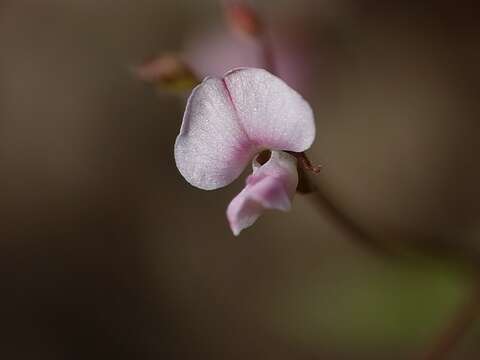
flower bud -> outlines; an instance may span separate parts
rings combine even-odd
[[[225,15],[228,23],[233,30],[238,33],[242,35],[246,35],[256,37],[260,35],[263,30],[263,26],[261,21],[258,15],[254,9],[246,3],[234,1],[235,2],[227,2],[225,9]]]
[[[164,54],[146,62],[135,69],[136,76],[141,80],[155,85],[161,90],[167,90],[175,93],[189,91],[196,86],[199,82],[198,78],[186,63],[176,54]]]

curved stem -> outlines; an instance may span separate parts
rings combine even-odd
[[[392,256],[396,255],[396,252],[385,244],[375,240],[350,216],[343,211],[335,202],[335,201],[328,197],[326,192],[320,187],[316,186],[316,189],[307,195],[318,210],[325,215],[353,240],[375,253],[382,256]]]
[[[480,314],[480,277],[477,275],[474,286],[470,295],[466,302],[459,308],[457,312],[443,330],[439,336],[424,355],[419,358],[422,360],[437,360],[446,359],[466,334],[471,327],[475,320]]]

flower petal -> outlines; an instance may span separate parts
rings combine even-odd
[[[253,173],[247,179],[245,188],[232,200],[227,209],[227,217],[232,231],[236,236],[244,229],[252,225],[266,209],[272,209],[288,211],[298,183],[298,174],[296,166],[296,158],[286,152],[272,151],[270,159],[263,165],[258,164],[255,159],[253,162]]]
[[[225,31],[223,27],[206,30],[198,29],[187,41],[184,48],[184,58],[197,74],[203,77],[207,76],[222,77],[228,70],[241,67],[263,67],[265,63],[264,49],[257,40]],[[312,73],[311,52],[308,33],[302,24],[290,19],[279,19],[283,26],[270,28],[269,35],[273,50],[276,56],[276,66],[277,74],[290,86],[304,95],[311,92],[311,77]]]
[[[177,166],[180,172],[189,183],[196,187],[207,190],[219,188],[229,184],[239,176],[256,151],[255,147],[242,128],[223,80],[211,78],[207,79],[194,89],[188,101],[181,129],[175,143],[175,158]]]
[[[315,127],[313,113],[311,107],[298,93],[277,77],[262,69],[246,68],[234,70],[226,74],[224,80],[242,126],[250,140],[258,144],[263,148],[274,150],[285,150],[299,152],[307,150],[313,143],[315,136]]]
[[[264,149],[293,151],[300,152],[310,147],[315,137],[315,127],[311,108],[303,98],[280,79],[261,69],[247,68],[230,71],[223,79],[207,79],[194,89],[188,101],[181,129],[175,144],[175,158],[178,169],[188,182],[194,186],[207,190],[219,188],[229,184],[238,177],[254,154]]]

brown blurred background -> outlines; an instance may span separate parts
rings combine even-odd
[[[480,150],[479,102],[480,12],[470,2],[408,1],[256,1],[270,25],[285,17],[300,19],[311,40],[313,69],[310,100],[316,114],[318,137],[309,155],[325,168],[315,180],[337,204],[375,238],[398,244],[410,243],[427,250],[427,255],[387,260],[369,253],[312,204],[308,196],[296,196],[292,213],[269,213],[252,228],[235,239],[228,229],[224,212],[229,200],[240,190],[243,179],[225,189],[209,193],[189,187],[176,170],[172,153],[184,106],[183,99],[157,92],[134,77],[131,70],[149,56],[169,50],[179,51],[198,30],[224,26],[220,9],[215,0],[4,0],[0,2],[0,198],[1,234],[0,357],[6,359],[308,359],[407,359],[422,351],[468,295],[472,280],[458,260],[466,256],[475,263],[480,246],[480,169],[477,158]],[[457,349],[453,359],[476,359],[480,354],[480,326],[474,327]]]

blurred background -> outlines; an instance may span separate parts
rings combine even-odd
[[[285,47],[298,64],[288,71],[304,76],[295,86],[306,95],[315,111],[318,135],[309,157],[325,167],[314,180],[338,206],[374,238],[392,244],[409,244],[427,254],[387,259],[369,252],[312,203],[310,196],[296,196],[291,213],[269,213],[237,239],[232,236],[224,216],[227,203],[242,188],[243,178],[227,188],[209,193],[190,187],[179,174],[173,160],[173,143],[179,130],[185,100],[140,82],[131,70],[148,58],[166,51],[184,52],[194,67],[205,46],[212,62],[242,47],[211,50],[216,36],[228,34],[218,2],[210,0],[1,0],[0,5],[0,201],[1,235],[0,264],[1,289],[0,356],[5,359],[306,359],[408,359],[422,352],[471,293],[472,281],[469,268],[480,259],[480,167],[477,160],[480,149],[479,103],[480,13],[470,2],[337,0],[255,1],[256,5],[280,43],[293,44]],[[480,325],[474,326],[456,349],[451,359],[477,359],[480,354]]]

